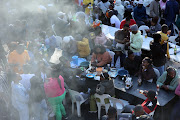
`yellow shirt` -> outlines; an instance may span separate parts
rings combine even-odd
[[[29,51],[23,50],[25,51],[21,54],[17,53],[17,51],[15,50],[9,54],[8,59],[8,63],[15,64],[16,64],[18,65],[13,67],[15,68],[13,68],[16,73],[21,73],[19,74],[23,73],[23,65],[25,65],[30,59],[28,52]]]
[[[91,1],[91,7],[93,7],[94,1],[95,0],[83,0],[83,5],[86,5],[90,3]],[[88,14],[90,14],[90,9],[89,10],[88,5],[85,9],[85,13]],[[91,9],[92,11],[93,9],[94,8]]]
[[[86,57],[90,54],[89,41],[87,38],[83,38],[83,40],[82,41],[78,41],[77,44],[78,48],[78,52],[81,58],[82,57]]]
[[[168,34],[166,34],[161,31],[160,31],[156,33],[159,33],[161,36],[161,40],[160,44],[162,45],[164,42],[164,41],[168,41],[168,39],[169,39],[167,35]],[[168,42],[167,43],[167,57],[170,58],[169,51],[169,46]]]

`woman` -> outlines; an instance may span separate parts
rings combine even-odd
[[[63,99],[65,98],[66,92],[64,86],[64,80],[62,76],[61,76],[57,70],[53,69],[52,68],[50,73],[49,71],[48,79],[45,80],[47,80],[44,84],[45,93],[48,98],[49,103],[50,103],[53,108],[54,114],[55,112],[56,118],[57,120],[61,120],[62,118],[62,114],[64,118],[67,119],[66,114],[65,108],[64,107],[62,103]]]
[[[144,81],[153,82],[153,79],[157,78],[156,77],[156,75],[152,66],[152,62],[150,58],[149,57],[145,57],[142,61],[142,64],[141,68],[139,72],[140,74],[139,75],[139,79],[140,79]]]
[[[92,56],[91,62],[93,66],[98,66],[96,67],[104,66],[109,63],[110,63],[112,59],[109,53],[110,52],[107,52],[104,46],[100,45],[96,45],[94,49],[94,52]]]

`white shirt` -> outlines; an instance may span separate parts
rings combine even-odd
[[[109,8],[110,2],[108,1],[104,3],[102,1],[98,3],[98,7],[99,7],[105,15],[106,12]]]
[[[116,15],[113,15],[110,19],[111,26],[113,24],[115,24],[115,27],[119,29],[120,29],[120,21],[117,17]]]

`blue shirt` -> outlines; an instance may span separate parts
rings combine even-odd
[[[141,21],[146,20],[148,16],[147,16],[146,12],[146,8],[144,6],[140,7],[136,6],[134,9],[134,17],[136,21]]]

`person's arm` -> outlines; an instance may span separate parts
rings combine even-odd
[[[179,96],[180,96],[180,84],[179,84],[175,91],[175,94]]]
[[[168,89],[172,91],[174,91],[178,85],[178,83],[179,77],[175,77],[177,78],[174,78],[174,82],[175,83],[168,85]],[[177,73],[176,72],[176,74],[177,74]]]
[[[105,52],[103,55],[103,57],[101,61],[96,65],[99,66],[103,66],[107,64],[109,64],[107,63],[112,61],[109,61],[109,58],[110,56],[108,52]]]
[[[137,38],[137,40],[133,40],[135,41],[129,45],[134,49],[141,49],[142,47],[142,41],[141,43],[142,39],[143,38]]]
[[[154,2],[151,2],[150,7],[150,17],[155,17],[156,15],[154,12],[153,7],[154,9],[153,5],[154,7]]]
[[[165,80],[167,75],[167,72],[164,72],[158,79],[156,83],[156,84],[160,86],[160,87],[163,86]]]

